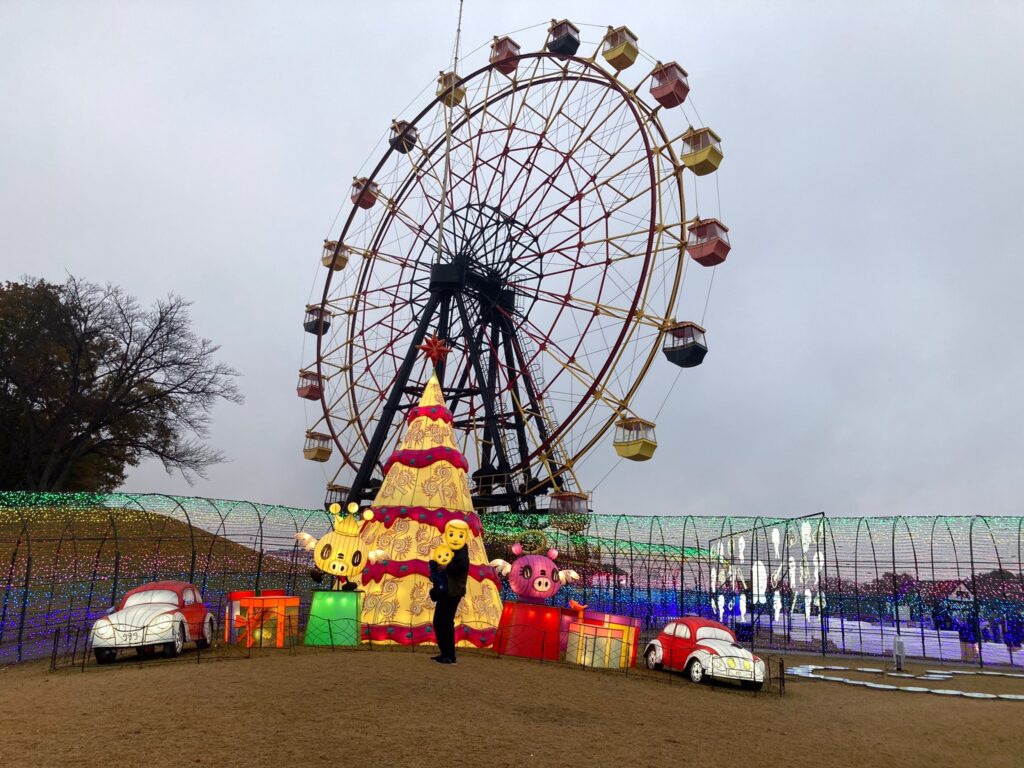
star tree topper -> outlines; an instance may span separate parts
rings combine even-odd
[[[435,367],[439,362],[443,361],[452,348],[446,346],[445,341],[433,334],[430,338],[425,340],[425,342],[417,347],[424,352],[424,356],[432,362]]]

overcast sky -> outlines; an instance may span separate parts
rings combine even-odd
[[[658,420],[659,452],[646,464],[616,463],[610,441],[587,464],[581,478],[599,512],[753,514],[1019,514],[1024,448],[1021,219],[1024,212],[1024,3],[494,2],[466,0],[462,39],[467,52],[497,35],[558,17],[591,23],[628,24],[651,55],[686,66],[701,115],[723,137],[722,212],[733,237],[733,252],[716,277],[707,323],[711,350],[704,366],[684,373]],[[0,2],[0,278],[75,276],[118,283],[147,304],[172,291],[193,301],[195,330],[222,345],[219,358],[241,370],[245,406],[222,405],[214,413],[211,442],[231,458],[192,487],[150,461],[130,474],[125,488],[313,506],[323,498],[323,468],[300,458],[306,414],[293,389],[303,350],[301,310],[322,274],[317,248],[381,131],[450,60],[457,2]],[[659,404],[679,370],[659,359],[645,385],[644,402]],[[543,29],[517,35],[525,50],[541,47]]]

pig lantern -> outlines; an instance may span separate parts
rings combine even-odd
[[[523,554],[523,546],[517,542],[512,546],[512,553],[519,556],[512,564],[500,559],[491,560],[490,564],[501,576],[507,576],[512,590],[522,601],[538,603],[554,596],[563,585],[576,581],[580,578],[578,573],[570,569],[560,570],[554,561],[559,553],[555,548],[548,549],[546,554]]]

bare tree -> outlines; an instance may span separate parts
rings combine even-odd
[[[219,347],[193,333],[188,310],[190,303],[172,294],[148,310],[115,285],[100,286],[71,277],[61,286],[30,278],[0,287],[0,489],[110,491],[124,481],[126,466],[135,466],[146,457],[158,457],[168,472],[180,471],[189,482],[225,458],[206,444],[211,409],[219,401],[243,402],[234,382],[238,372],[213,358]]]

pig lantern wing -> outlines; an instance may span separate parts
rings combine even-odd
[[[488,564],[495,569],[497,573],[503,576],[507,576],[511,570],[511,564],[501,559],[494,559]]]
[[[571,569],[565,569],[558,572],[558,581],[563,585],[579,580],[580,578],[579,574],[575,571]]]

